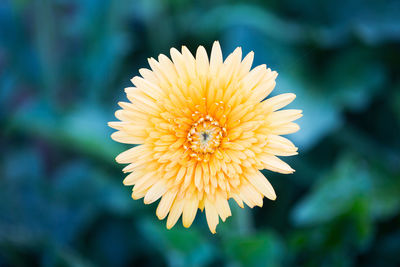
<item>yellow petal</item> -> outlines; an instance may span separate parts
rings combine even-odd
[[[220,67],[223,63],[223,60],[222,53],[220,45],[218,41],[214,41],[213,45],[210,58],[210,73],[211,75],[215,75]]]
[[[258,171],[249,175],[248,174],[247,180],[260,192],[269,199],[274,200],[276,199],[276,195],[274,190],[271,184],[270,183],[264,176],[261,172]]]
[[[189,78],[188,75],[185,64],[184,59],[182,55],[177,49],[173,48],[171,48],[170,51],[171,57],[174,64],[176,70],[178,74],[180,79],[184,82],[188,81]]]
[[[167,190],[168,189],[164,181],[162,180],[152,186],[147,192],[144,198],[144,204],[150,204],[154,202],[160,198]]]
[[[163,195],[159,204],[157,208],[156,213],[157,217],[161,220],[165,218],[170,210],[172,204],[176,196],[176,190],[170,190]]]
[[[287,105],[291,103],[296,97],[296,95],[292,93],[287,93],[279,95],[278,95],[265,100],[265,101],[262,102],[262,108],[269,111],[274,111],[286,106]]]
[[[157,85],[159,82],[158,78],[157,77],[154,72],[150,70],[145,68],[142,68],[138,70],[140,74],[145,80],[151,81],[150,82]]]
[[[209,68],[209,62],[206,50],[205,49],[203,46],[199,46],[196,53],[196,65],[197,71],[200,77],[207,75]]]
[[[215,206],[218,213],[222,220],[223,221],[225,221],[227,217],[231,216],[231,212],[227,199],[222,197],[219,193],[218,195],[217,193]]]
[[[186,66],[186,70],[190,78],[194,79],[196,77],[195,60],[195,59],[191,53],[186,46],[182,46],[182,54],[185,65]]]
[[[192,223],[195,218],[197,211],[199,202],[198,204],[198,201],[197,196],[193,196],[193,197],[185,201],[184,207],[183,210],[182,220],[183,226],[187,228],[191,226]]]
[[[167,219],[167,229],[170,229],[175,225],[182,213],[184,204],[185,203],[184,199],[180,199],[178,200],[176,199],[173,204]]]
[[[121,153],[116,157],[116,161],[119,163],[130,163],[142,156],[150,154],[151,152],[147,150],[147,149],[145,146],[141,145],[142,146],[137,146],[127,150]]]
[[[138,171],[135,171],[131,173],[123,180],[123,184],[126,185],[134,185],[143,175],[143,173]]]
[[[302,117],[302,111],[300,110],[289,109],[287,110],[282,110],[271,113],[267,118],[267,122],[268,122],[270,127],[274,127],[278,125],[286,124],[287,123],[295,120],[301,117]]]
[[[231,196],[235,201],[241,208],[244,208],[243,202],[239,195],[235,193],[231,193]]]
[[[271,155],[263,154],[260,159],[263,164],[264,167],[269,170],[285,174],[293,173],[295,171],[289,165],[275,156]]]
[[[114,132],[111,136],[112,139],[118,142],[128,144],[143,144],[145,140],[143,137],[139,136],[134,136],[123,131],[116,131],[118,132]]]
[[[214,205],[215,204],[210,203],[210,201],[206,199],[205,202],[205,210],[207,222],[210,230],[214,235],[216,232],[216,226],[218,225],[219,219],[217,211]]]
[[[242,84],[242,89],[243,87],[246,91],[248,90],[252,91],[258,84],[263,78],[267,73],[266,65],[263,64],[258,66],[253,69],[245,76],[241,82]]]
[[[243,76],[247,74],[250,70],[253,62],[254,56],[254,52],[252,51],[248,53],[243,60],[240,67],[241,67],[240,70],[239,75],[238,73],[239,78],[243,78]]]
[[[300,128],[298,124],[292,122],[288,122],[288,123],[283,124],[275,126],[276,127],[271,127],[270,131],[272,134],[279,135],[284,135],[293,133],[297,132]]]

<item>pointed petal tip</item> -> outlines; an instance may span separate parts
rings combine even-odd
[[[118,137],[116,137],[120,131],[115,131],[117,132],[114,132],[110,135],[111,139],[117,142],[121,142],[117,140],[119,140]],[[119,162],[119,154],[115,159],[118,163],[122,163],[123,162]]]
[[[179,218],[173,221],[172,222],[169,218],[170,216],[169,214],[167,221],[166,228],[169,230],[174,227],[177,222],[179,219]]]
[[[192,224],[192,222],[188,223],[189,222],[182,222],[182,223],[185,229],[186,228],[190,228],[190,227]]]
[[[160,62],[164,59],[168,57],[166,56],[165,55],[161,53],[162,54],[157,55],[159,56],[157,57],[159,62]]]
[[[250,51],[250,52],[246,54],[246,55],[243,59],[243,60],[246,59],[250,59],[251,63],[253,61],[254,57],[254,51]]]
[[[242,52],[242,48],[243,47],[239,46],[235,48],[233,52],[234,54],[235,52],[236,51],[237,51],[241,53]]]
[[[132,192],[131,197],[133,200],[137,200],[141,198],[141,197],[136,195],[135,192]]]
[[[285,94],[281,94],[283,95],[289,99],[293,100],[292,101],[296,98],[296,94],[292,93],[283,93]]]
[[[122,158],[121,154],[119,154],[115,159],[116,162],[120,164],[126,164],[123,162],[125,162]],[[112,135],[111,136],[113,139]]]
[[[217,50],[221,52],[222,52],[221,49],[221,47],[219,41],[214,41],[212,48],[212,50]]]
[[[151,67],[153,63],[156,62],[158,62],[152,57],[148,57],[147,59],[147,63],[148,62]]]
[[[178,50],[174,47],[173,46],[170,50],[171,57],[172,55],[173,54],[182,54],[178,51],[180,50]]]

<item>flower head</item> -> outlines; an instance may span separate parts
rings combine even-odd
[[[274,88],[277,73],[261,65],[251,69],[253,58],[253,51],[243,58],[239,47],[223,61],[222,54],[219,43],[215,41],[209,60],[205,48],[200,45],[194,57],[185,46],[180,52],[172,47],[171,52],[172,62],[166,55],[160,55],[157,60],[149,58],[150,69],[139,69],[141,77],[137,76],[131,80],[134,86],[124,89],[130,102],[120,102],[121,109],[115,113],[120,122],[110,122],[109,126],[119,130],[111,135],[114,140],[123,143],[138,145],[117,156],[116,162],[130,164],[122,170],[128,174],[124,181],[124,185],[133,185],[132,199],[144,198],[144,203],[149,204],[161,198],[156,213],[159,219],[164,219],[168,214],[167,225],[168,229],[174,226],[181,215],[184,227],[188,227],[192,224],[198,209],[204,210],[209,228],[214,234],[220,217],[223,221],[232,214],[227,200],[233,198],[242,209],[244,203],[251,207],[263,205],[263,196],[275,201],[276,195],[272,186],[259,170],[264,169],[287,174],[295,171],[276,156],[289,156],[297,154],[297,148],[287,139],[279,135],[294,133],[300,128],[293,121],[301,117],[301,110],[278,110],[291,102],[296,96],[291,93],[283,94],[264,100]]]

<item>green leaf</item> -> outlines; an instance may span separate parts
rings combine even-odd
[[[358,199],[371,194],[372,186],[371,178],[366,168],[358,161],[350,156],[344,156],[337,164],[335,168],[329,173],[321,177],[312,190],[295,208],[292,214],[293,222],[298,225],[312,225],[326,223],[343,214],[350,210]]]

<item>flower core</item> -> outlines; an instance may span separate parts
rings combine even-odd
[[[190,148],[192,152],[190,155],[200,161],[202,160],[206,162],[208,161],[209,154],[213,153],[220,145],[222,139],[226,132],[225,128],[221,128],[219,123],[210,116],[206,115],[207,116],[201,116],[191,127],[187,135],[187,139],[189,142],[190,146],[185,148],[188,149]]]

